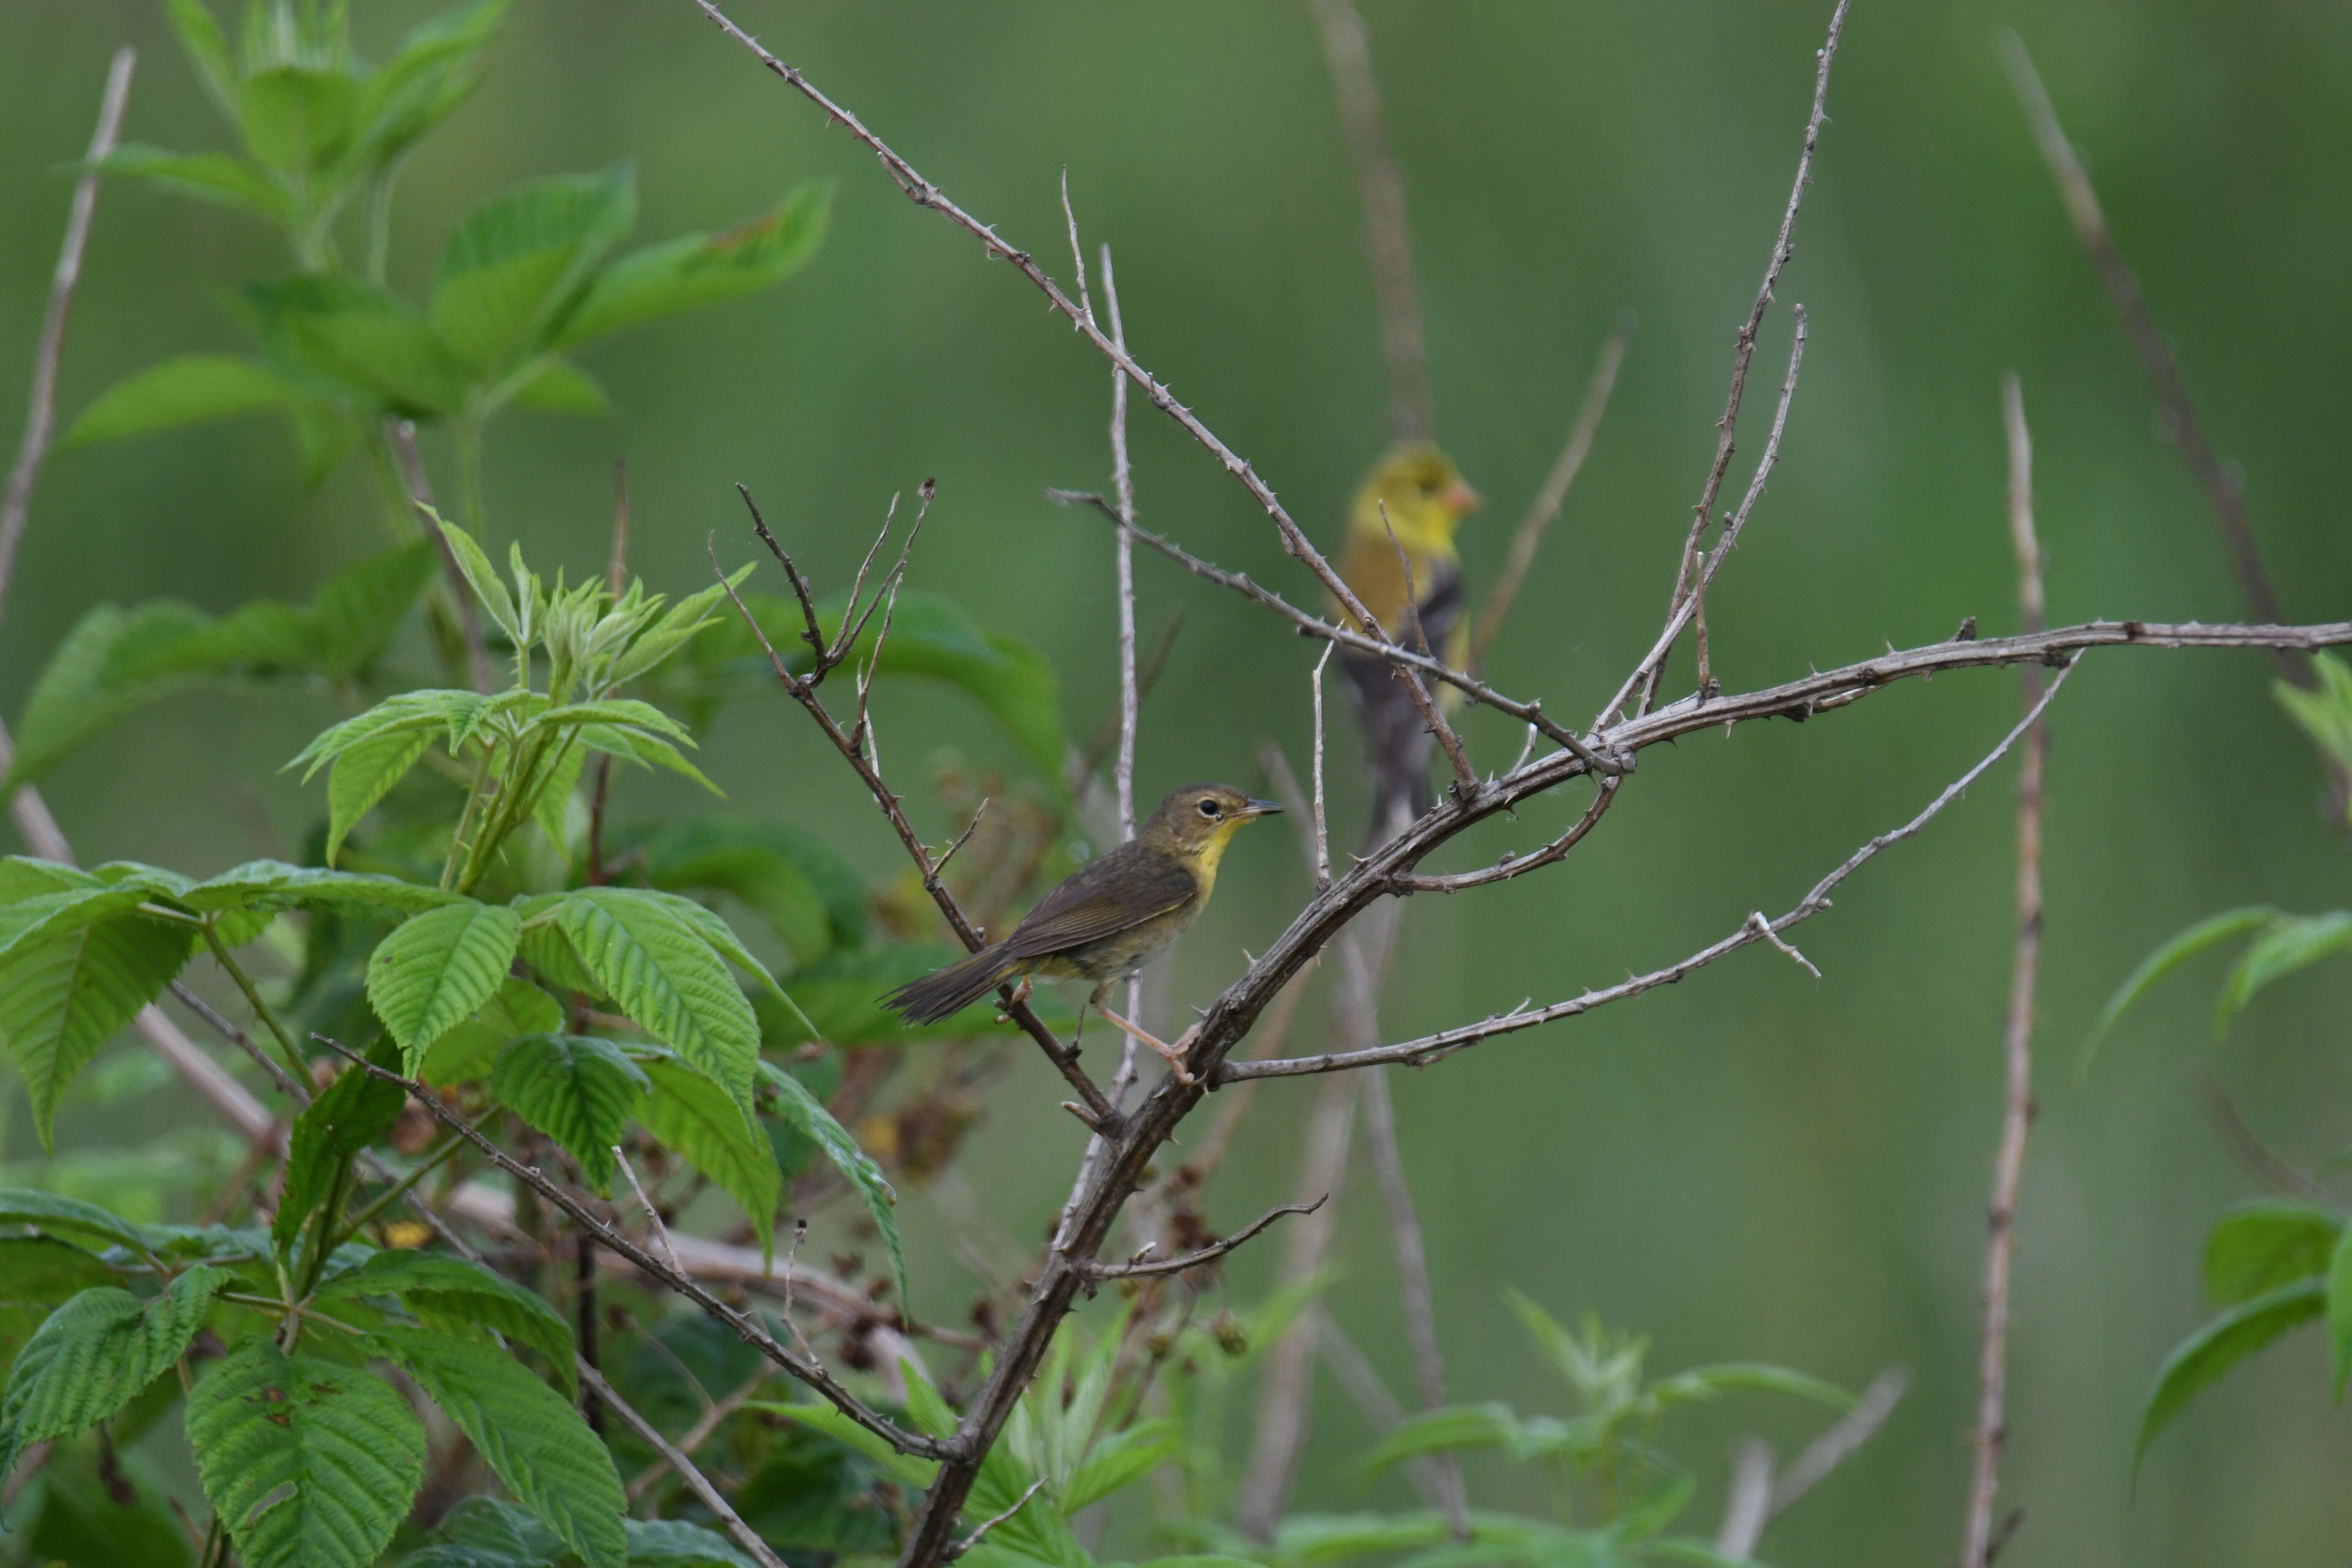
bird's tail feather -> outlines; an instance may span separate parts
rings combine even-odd
[[[928,1024],[941,1021],[982,998],[1008,977],[1012,963],[1001,942],[899,987],[887,994],[882,1001],[911,1024]]]

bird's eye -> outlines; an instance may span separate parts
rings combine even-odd
[[[1205,799],[1199,803],[1198,809],[1204,817],[1214,818],[1221,815],[1221,808],[1214,800]]]

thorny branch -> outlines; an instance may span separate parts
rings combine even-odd
[[[765,524],[748,491],[739,486],[760,538],[783,566],[802,607],[805,626],[803,636],[814,652],[815,663],[806,675],[795,675],[730,584],[727,595],[761,647],[785,691],[800,703],[857,773],[918,868],[928,893],[969,952],[985,946],[986,936],[971,922],[940,875],[940,867],[903,812],[900,797],[889,789],[870,755],[834,717],[817,691],[824,676],[847,658],[856,640],[847,630],[855,619],[856,585],[844,620],[844,635],[827,643],[804,578]],[[1083,1100],[1091,1119],[1100,1127],[1115,1127],[1120,1119],[1116,1109],[1078,1063],[1076,1051],[1066,1047],[1009,984],[999,991],[1000,1007],[1036,1042]],[[887,582],[893,591],[905,566],[904,552]],[[926,479],[920,494],[928,507],[933,483]],[[712,564],[722,584],[726,582],[712,545]],[[862,584],[866,570],[861,567],[856,583]],[[867,555],[869,564],[880,542]]]
[[[1286,1215],[1311,1214],[1321,1208],[1328,1194],[1311,1203],[1296,1203],[1278,1205],[1229,1237],[1184,1255],[1159,1261],[1132,1260],[1125,1264],[1108,1265],[1089,1261],[1084,1270],[1091,1280],[1177,1274],[1217,1260],[1240,1247]]]

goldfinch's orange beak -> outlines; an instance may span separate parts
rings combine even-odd
[[[1438,500],[1449,511],[1458,516],[1478,510],[1483,504],[1483,497],[1465,482],[1457,479],[1440,492]]]

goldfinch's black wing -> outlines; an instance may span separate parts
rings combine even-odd
[[[1009,956],[1025,959],[1063,952],[1105,938],[1174,909],[1197,896],[1197,887],[1188,870],[1164,855],[1145,853],[1132,840],[1096,859],[1055,888],[1022,921],[1005,944]]]

